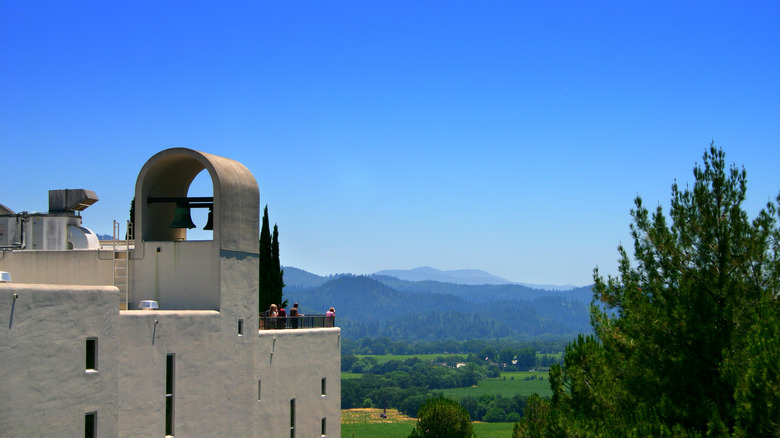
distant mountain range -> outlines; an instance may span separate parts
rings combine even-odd
[[[444,271],[425,266],[407,270],[383,270],[375,273],[374,275],[395,277],[399,279],[410,281],[434,281],[447,283],[476,285],[487,284],[511,284],[512,282],[503,278],[488,273],[484,271],[473,269],[452,270]]]
[[[481,270],[472,269],[450,270],[443,271],[432,267],[425,266],[407,270],[384,270],[376,272],[374,275],[395,277],[399,279],[410,281],[434,281],[446,283],[477,285],[491,285],[518,284],[536,289],[551,290],[571,290],[577,286],[571,285],[545,285],[525,283],[517,283]]]
[[[571,337],[579,333],[590,333],[589,309],[592,293],[590,286],[563,290],[546,290],[509,282],[496,283],[502,279],[477,270],[451,271],[439,271],[432,268],[419,268],[410,275],[434,276],[441,279],[452,279],[477,283],[470,284],[429,280],[410,281],[389,274],[402,275],[411,271],[382,271],[369,276],[342,274],[323,277],[292,267],[284,267],[285,297],[290,303],[299,301],[304,313],[320,314],[333,305],[336,309],[338,323],[345,337],[352,339],[383,336],[406,340],[425,339],[432,340],[490,338],[507,337],[525,339],[542,336]],[[486,283],[484,279],[492,279],[493,283]]]

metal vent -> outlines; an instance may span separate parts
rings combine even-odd
[[[64,212],[69,212],[82,211],[98,201],[98,198],[94,191],[83,189],[64,189],[60,190],[49,190],[49,213]]]

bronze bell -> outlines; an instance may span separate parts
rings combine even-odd
[[[185,203],[177,203],[174,213],[174,218],[169,228],[186,228],[191,229],[196,227],[191,218],[189,205]]]
[[[209,207],[207,222],[203,229],[204,230],[213,230],[213,208]]]

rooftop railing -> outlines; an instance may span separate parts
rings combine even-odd
[[[324,328],[335,327],[335,316],[317,315],[294,316],[278,317],[268,317],[260,315],[259,320],[259,330],[301,329],[316,328]]]

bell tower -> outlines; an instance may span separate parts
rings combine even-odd
[[[135,187],[134,248],[131,255],[130,307],[142,300],[158,300],[160,310],[224,310],[235,307],[251,307],[253,314],[257,313],[259,217],[259,190],[255,179],[246,167],[234,160],[185,148],[171,148],[158,153],[149,159],[140,171]],[[209,208],[209,227],[213,229],[213,240],[187,241],[187,230],[193,226],[188,211],[192,208]],[[213,193],[212,197],[187,197],[189,186],[198,174],[205,169],[211,178]]]

